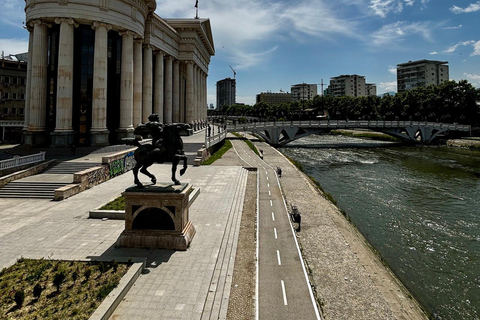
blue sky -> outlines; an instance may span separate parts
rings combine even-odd
[[[215,103],[216,81],[233,76],[230,65],[237,71],[237,102],[253,104],[257,93],[268,91],[276,92],[280,90],[289,91],[292,84],[303,83],[329,83],[330,77],[346,74],[357,74],[365,76],[368,83],[377,83],[377,93],[396,91],[396,65],[411,60],[427,59],[449,61],[451,80],[468,79],[475,87],[480,87],[480,1],[470,0],[448,1],[442,0],[280,0],[199,0],[199,17],[211,19],[216,54],[211,61],[208,82],[208,103]],[[27,33],[22,27],[25,20],[23,0],[0,0],[0,49],[4,54],[26,52],[28,42]],[[157,0],[157,14],[164,18],[191,18],[195,16],[194,0]]]

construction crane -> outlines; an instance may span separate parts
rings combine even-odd
[[[234,75],[234,79],[236,79],[236,72],[232,67],[230,64],[231,71],[232,70]]]

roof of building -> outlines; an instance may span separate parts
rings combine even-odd
[[[433,60],[421,59],[423,60],[411,61],[411,60],[405,63],[397,64],[397,66],[405,66],[418,64],[427,63],[444,64],[448,64],[448,61],[441,61]]]

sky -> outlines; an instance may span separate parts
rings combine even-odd
[[[320,94],[322,79],[326,90],[330,78],[344,74],[357,74],[366,77],[366,82],[377,84],[377,93],[396,92],[396,66],[401,63],[423,59],[448,61],[451,80],[466,79],[476,87],[480,87],[480,1],[470,0],[449,1],[445,0],[236,0],[199,0],[199,18],[210,18],[215,49],[209,68],[208,87],[208,103],[216,104],[216,82],[228,77],[233,78],[231,67],[236,70],[237,90],[236,102],[254,105],[256,94],[267,91],[276,92],[282,91],[290,92],[291,85],[301,83],[317,84]],[[8,54],[27,52],[28,34],[23,28],[25,19],[24,0],[0,0],[0,50]],[[156,13],[163,18],[195,18],[195,0],[157,0]]]

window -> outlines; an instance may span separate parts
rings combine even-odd
[[[12,108],[12,113],[13,115],[17,115],[17,108]]]
[[[4,99],[7,100],[9,99],[9,94],[10,93],[6,92],[4,94]]]
[[[13,92],[15,93],[12,93],[12,100],[17,100],[17,93]]]
[[[25,100],[25,94],[21,93],[20,96],[20,100]]]
[[[9,114],[9,110],[8,109],[10,108],[3,108],[3,113],[4,115],[8,115]]]
[[[18,83],[18,78],[17,77],[13,77],[12,79],[12,83],[15,85],[19,84]]]
[[[5,84],[9,84],[10,82],[10,77],[9,76],[5,76],[4,79],[5,81],[4,82]]]

